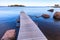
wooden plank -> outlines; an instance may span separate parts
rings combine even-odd
[[[47,39],[38,27],[32,20],[30,17],[23,12],[21,12],[20,15],[20,28],[17,40],[47,40]]]

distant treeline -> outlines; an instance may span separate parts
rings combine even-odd
[[[16,5],[8,5],[8,7],[26,7],[24,5],[20,5],[14,4]]]

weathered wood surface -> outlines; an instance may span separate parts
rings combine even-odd
[[[23,12],[21,12],[20,15],[20,28],[17,40],[47,40],[47,39],[38,27],[31,19],[30,17]]]

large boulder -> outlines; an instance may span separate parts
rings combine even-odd
[[[47,11],[53,12],[54,10],[55,9],[50,9]]]
[[[53,16],[54,19],[60,20],[60,12],[55,12],[55,14]]]
[[[2,40],[15,40],[15,34],[16,36],[15,29],[10,29],[12,30],[7,30],[1,39]]]
[[[47,14],[43,14],[42,17],[47,18],[49,18],[51,16]]]

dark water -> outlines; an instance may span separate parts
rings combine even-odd
[[[49,18],[50,19],[45,19],[41,17],[39,18],[37,18],[30,16],[36,24],[37,24],[40,29],[48,39],[49,40],[60,40],[60,21],[56,21],[54,22],[48,21],[51,19]]]
[[[60,40],[60,21],[57,21],[53,19],[53,16],[56,11],[59,11],[60,13],[60,8],[56,8],[48,7],[0,7],[0,38],[1,38],[5,31],[9,29],[19,29],[17,28],[16,27],[17,22],[16,21],[19,16],[21,11],[27,12],[25,13],[28,14],[32,19],[38,26],[44,34],[48,39],[49,40]],[[43,14],[49,14],[50,16],[50,18],[46,19],[42,17],[37,18],[34,16],[41,16]],[[50,9],[54,9],[54,12],[52,12],[46,11]]]
[[[0,40],[1,38],[4,35],[5,32],[10,29],[15,29],[16,30],[16,34],[17,34],[19,27],[17,27],[18,26],[17,20],[18,20],[19,14],[20,14],[20,11],[18,11],[19,8],[17,9],[17,8],[13,8],[13,7],[10,8],[10,7],[0,7]],[[17,36],[17,35],[16,36]]]

